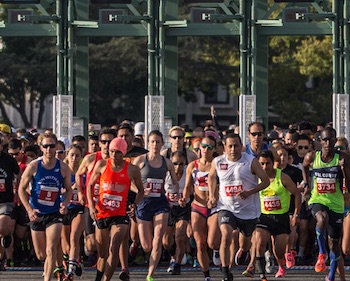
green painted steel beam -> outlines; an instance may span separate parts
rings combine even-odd
[[[170,27],[166,28],[166,36],[239,36],[239,28],[236,23],[224,24],[193,24],[189,23],[186,27]],[[282,26],[259,26],[258,29],[259,35],[268,36],[291,35],[332,35],[332,31],[331,26],[327,23],[295,23],[291,24],[286,24]],[[113,24],[109,25],[101,25],[97,28],[75,27],[76,36],[89,36],[93,37],[104,36],[123,36],[128,37],[147,36],[147,29],[141,24]],[[56,36],[56,30],[49,24],[8,24],[4,27],[0,27],[0,36],[17,36],[21,37],[32,36],[36,36],[40,37],[45,36]]]
[[[52,25],[48,24],[8,24],[4,26],[6,27],[0,27],[0,36],[16,37],[39,36],[37,37],[50,36],[56,36],[56,30]]]
[[[141,24],[102,24],[104,25],[99,25],[98,28],[76,27],[76,35],[79,36],[86,36],[95,37],[102,36],[121,37],[125,36],[125,37],[129,36],[133,37],[142,36],[147,36],[147,29]]]
[[[258,29],[258,34],[262,36],[282,36],[305,35],[332,35],[332,28],[330,24],[326,23],[294,23],[292,24],[286,24],[282,26],[260,26]]]

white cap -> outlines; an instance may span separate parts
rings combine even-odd
[[[137,122],[134,127],[134,134],[135,136],[142,135],[144,134],[145,126],[144,122]]]

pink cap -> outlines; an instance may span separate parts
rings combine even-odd
[[[121,138],[114,138],[111,142],[109,146],[109,150],[115,150],[120,151],[124,156],[127,152],[127,144],[125,140]]]

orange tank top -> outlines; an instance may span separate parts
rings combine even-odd
[[[100,184],[98,202],[96,208],[98,212],[97,217],[98,219],[111,217],[118,216],[126,216],[126,210],[128,198],[129,188],[130,190],[131,181],[128,175],[128,168],[129,164],[124,160],[124,166],[121,171],[117,172],[113,171],[111,164],[111,159],[107,159],[107,164],[105,170],[100,177]]]

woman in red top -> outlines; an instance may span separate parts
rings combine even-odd
[[[96,222],[96,238],[99,257],[97,264],[97,275],[95,280],[110,280],[119,262],[119,248],[121,243],[129,228],[129,217],[127,213],[127,202],[131,181],[136,185],[138,192],[134,203],[129,206],[130,210],[134,210],[136,205],[140,202],[143,196],[143,187],[139,168],[123,160],[123,158],[127,151],[127,143],[122,138],[114,138],[109,146],[110,159],[102,159],[97,162],[90,181],[87,187],[87,194],[91,218]],[[91,185],[100,177],[99,194],[99,199],[95,207],[92,197]]]

